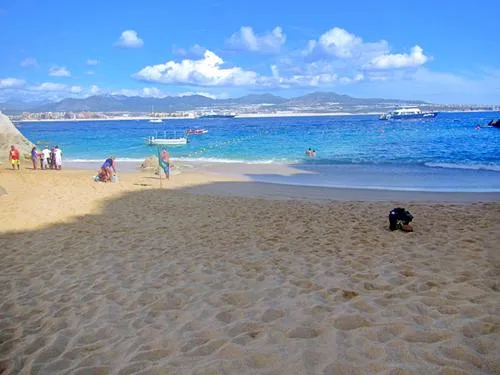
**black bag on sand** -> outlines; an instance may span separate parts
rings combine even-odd
[[[413,217],[410,212],[405,209],[405,208],[398,207],[393,209],[392,209],[389,214],[389,226],[391,231],[393,231],[401,228],[402,225],[407,225],[412,221]]]

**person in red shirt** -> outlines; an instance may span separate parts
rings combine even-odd
[[[18,149],[13,145],[11,145],[11,148],[9,154],[9,161],[11,162],[12,168],[13,169],[15,169],[16,164],[17,166],[18,171],[20,168],[20,154]]]

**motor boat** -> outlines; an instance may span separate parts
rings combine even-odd
[[[150,145],[185,145],[189,142],[187,137],[171,138],[156,138],[152,136],[146,139],[146,142]]]
[[[423,112],[420,108],[416,107],[406,107],[404,108],[398,108],[394,110],[381,115],[379,118],[381,120],[389,120],[410,119],[422,119],[433,118],[437,116],[437,112]]]
[[[204,134],[208,133],[208,130],[203,128],[201,129],[195,129],[189,128],[191,129],[187,129],[186,132],[187,135],[197,135]]]

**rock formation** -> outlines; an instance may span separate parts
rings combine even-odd
[[[30,158],[30,154],[31,150],[34,145],[28,139],[24,137],[21,133],[13,124],[8,117],[0,112],[0,162],[7,162],[9,154],[10,146],[14,145],[20,150],[21,158]]]

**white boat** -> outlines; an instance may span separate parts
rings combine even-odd
[[[437,112],[423,112],[420,108],[416,107],[404,107],[402,108],[398,108],[394,110],[381,115],[379,118],[381,120],[388,120],[395,119],[393,120],[402,119],[418,119],[433,118],[437,116]]]
[[[163,137],[158,137],[158,132],[156,132],[156,136],[151,136],[147,138],[146,139],[146,143],[150,145],[186,145],[189,141],[189,139],[185,136],[181,137],[177,137],[175,131],[173,131],[173,136],[167,136],[167,132],[165,131],[164,130]]]
[[[163,122],[161,118],[158,118],[154,116],[154,106],[152,106],[151,109],[150,119],[149,122],[152,123],[161,123]]]
[[[197,128],[190,128],[186,130],[185,134],[190,135],[199,135],[208,133],[208,130],[204,128],[199,129]]]
[[[146,139],[146,142],[150,145],[186,145],[188,142],[188,138],[186,137],[172,138],[158,138],[151,136]]]

